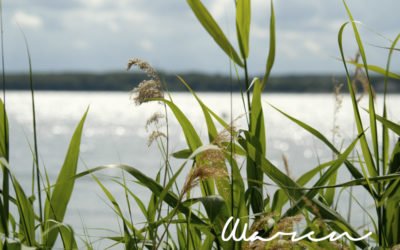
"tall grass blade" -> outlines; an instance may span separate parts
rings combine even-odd
[[[96,167],[80,173],[75,176],[74,179],[89,175],[90,174],[103,170],[117,168],[123,170],[135,178],[143,185],[149,189],[155,195],[160,196],[165,187],[161,186],[158,182],[147,176],[137,169],[133,167],[127,165],[121,164],[116,164],[114,165],[109,165]],[[188,216],[191,214],[191,223],[200,226],[206,226],[206,223],[201,219],[195,215],[190,213],[190,209],[184,206],[179,202],[178,198],[175,194],[171,192],[167,192],[163,200],[172,208],[177,207],[178,211]]]
[[[355,146],[358,141],[358,139],[356,139],[342,154],[338,156],[338,159],[334,161],[334,162],[327,170],[317,181],[314,185],[315,187],[321,186],[328,182],[331,177],[337,172],[339,168],[344,162],[353,150]],[[304,197],[306,200],[310,200],[317,195],[318,191],[318,190],[309,190],[305,195],[298,203],[304,203]],[[295,214],[298,210],[299,207],[302,207],[302,205],[297,204],[293,206],[292,207],[292,208],[288,210],[287,214]]]
[[[0,128],[0,137],[1,135],[0,144],[0,157],[5,157],[3,158],[7,159],[8,151],[7,139],[4,138],[8,138],[8,120],[7,115],[5,111],[4,103],[0,99],[0,117],[1,121]]]
[[[202,203],[205,209],[211,225],[213,225],[214,233],[219,236],[219,242],[223,249],[232,249],[233,245],[232,241],[223,242],[221,237],[222,231],[224,226],[230,215],[228,206],[225,201],[222,197],[217,195],[212,196],[208,196],[196,198],[190,200],[191,204],[198,202]]]
[[[163,102],[167,105],[168,105],[178,121],[181,127],[185,137],[187,144],[193,152],[201,146],[202,144],[201,140],[193,126],[189,120],[177,106],[172,102],[165,99],[154,99]],[[215,189],[213,184],[211,180],[206,180],[201,182],[202,190],[206,195],[211,195],[215,194]]]
[[[314,128],[307,124],[291,116],[279,109],[271,105],[273,108],[279,112],[298,125],[310,133],[321,141],[327,146],[336,154],[340,154],[340,152],[324,135]],[[345,159],[345,164],[350,173],[352,174],[353,178],[358,179],[363,177],[363,175],[350,161],[346,160]],[[368,186],[364,186],[368,191],[369,191]]]
[[[2,74],[2,84],[3,100],[1,102],[1,121],[0,119],[1,127],[1,136],[0,140],[2,149],[1,147],[0,157],[4,157],[8,162],[9,158],[9,143],[8,122],[6,114],[6,89],[5,66],[4,44],[3,15],[3,2],[4,1],[0,0],[0,34],[1,52]],[[2,199],[0,199],[0,212],[2,215],[1,221],[1,225],[0,229],[4,232],[6,236],[9,236],[8,224],[9,212],[9,174],[8,169],[4,168],[3,173],[2,190],[3,192]]]
[[[76,175],[78,163],[82,133],[84,124],[88,111],[87,109],[77,127],[71,139],[64,163],[60,171],[51,196],[45,203],[45,230],[48,230],[55,225],[51,221],[51,219],[62,223],[64,218],[70,198],[71,197],[75,182],[74,176]],[[46,247],[53,247],[59,232],[58,230],[51,230],[44,238],[43,242],[45,243]]]
[[[231,204],[231,212],[233,216],[238,217],[244,217],[247,213],[245,207],[242,201],[244,197],[244,188],[243,179],[241,175],[238,167],[236,161],[231,154],[226,154],[226,160],[230,163],[231,167],[231,177],[232,179],[230,184],[228,178],[219,178],[215,180],[218,190],[221,196],[223,196],[227,204]],[[229,129],[229,126],[209,108],[207,107],[190,87],[185,80],[178,76],[180,80],[192,94],[195,98],[199,104],[201,108],[204,115],[207,126],[210,143],[213,143],[218,135],[217,129],[212,118],[216,119],[225,129]],[[246,155],[243,149],[239,148],[239,145],[232,141],[230,147],[234,147],[232,148],[232,152],[239,154]],[[183,158],[188,158],[190,154],[189,150],[184,151],[176,152],[175,156],[186,156]],[[226,171],[228,172],[227,167],[223,166]],[[227,132],[231,133],[234,131],[229,131]],[[231,184],[232,188],[229,186]]]
[[[261,160],[262,165],[261,166],[264,173],[281,188],[284,190],[291,200],[298,201],[302,200],[305,195],[302,191],[299,190],[300,186],[294,181],[286,175],[275,166],[270,161],[263,157]],[[359,237],[358,232],[341,216],[335,211],[325,205],[319,201],[314,199],[311,199],[312,204],[318,209],[320,215],[324,218],[330,221],[340,221],[347,228],[344,230],[335,226],[338,232],[346,232],[350,233],[354,237]],[[243,138],[240,138],[239,141],[242,146],[246,149],[249,155],[253,160],[256,159],[256,155],[257,155],[255,147]],[[359,247],[364,248],[368,246],[368,244],[365,240],[356,242]],[[304,208],[304,203],[303,207],[299,206],[290,210],[291,214],[287,213],[283,216],[292,215],[292,212],[299,211],[299,209]],[[313,212],[310,206],[305,207],[311,212]],[[353,144],[350,146],[354,146]]]
[[[372,71],[381,75],[383,75],[393,79],[400,79],[400,75],[390,71],[388,71],[385,69],[379,66],[375,65],[366,65],[367,69],[370,71]],[[363,64],[357,63],[353,61],[347,60],[346,62],[353,65],[357,67],[362,67],[365,65]]]
[[[200,0],[187,0],[187,2],[196,16],[199,21],[206,30],[220,47],[227,55],[230,58],[235,62],[238,66],[243,67],[244,65],[242,61],[233,47],[228,40],[225,35],[212,16],[205,7]]]
[[[24,238],[22,242],[29,246],[36,246],[35,235],[35,215],[32,204],[28,198],[25,194],[20,184],[13,174],[9,172],[15,193],[16,204],[17,206],[20,218],[20,228]],[[5,158],[1,156],[0,160],[0,164],[3,171],[5,167],[10,171],[9,165]]]
[[[252,107],[252,111],[250,115],[250,128],[249,133],[247,138],[256,149],[257,154],[254,160],[247,156],[247,167],[246,169],[248,181],[248,185],[251,205],[254,213],[257,214],[263,211],[263,173],[261,167],[261,159],[265,157],[266,151],[266,135],[265,128],[264,117],[261,100],[262,89],[262,85],[259,79],[255,78],[253,81],[254,88],[253,92]]]
[[[52,220],[51,222],[55,225],[43,234],[46,234],[54,230],[59,230],[63,240],[63,245],[64,249],[73,250],[78,249],[77,243],[76,243],[74,231],[72,227],[68,225],[66,225],[57,221]]]
[[[239,45],[242,57],[244,60],[248,58],[249,52],[249,40],[250,34],[251,12],[251,0],[237,0],[236,3],[236,23]]]
[[[41,191],[40,172],[38,154],[39,156],[38,149],[37,135],[36,116],[35,98],[34,91],[34,85],[33,78],[32,63],[30,51],[28,41],[25,34],[21,28],[21,32],[23,36],[27,54],[29,70],[29,83],[31,96],[32,118],[33,133],[34,147],[33,149],[34,153],[34,161],[36,177],[36,182],[38,195],[39,211],[39,216],[41,224],[43,223],[43,217],[42,202]]]
[[[345,27],[350,23],[348,22],[343,24],[340,29],[338,35],[338,42],[341,55],[343,64],[346,72],[346,76],[348,88],[350,93],[356,125],[358,132],[362,133],[364,130],[358,106],[358,104],[353,86],[351,82],[349,71],[346,62],[344,55],[343,46],[343,34]],[[379,173],[372,158],[372,155],[369,148],[366,138],[362,137],[360,140],[361,147],[363,154],[363,159],[365,160],[369,175],[372,176],[377,176]],[[370,110],[371,113],[375,111]],[[371,99],[370,102],[374,102]]]
[[[389,51],[386,67],[384,85],[384,90],[383,111],[383,118],[387,120],[387,98],[388,84],[388,80],[390,72],[390,68],[393,51],[397,44],[400,39],[400,33],[395,39],[392,44]],[[389,133],[388,129],[385,124],[382,124],[382,149],[383,169],[383,173],[387,173],[387,168],[389,160]]]
[[[350,20],[351,25],[355,36],[358,47],[363,63],[364,68],[368,81],[369,86],[368,90],[369,98],[369,108],[370,116],[369,114],[371,136],[372,138],[373,150],[375,157],[376,161],[375,162],[375,166],[371,165],[370,168],[375,167],[376,172],[374,170],[375,175],[380,173],[379,149],[378,142],[378,137],[376,121],[375,115],[376,115],[375,109],[373,88],[372,87],[370,80],[367,59],[362,41],[355,21],[347,5],[345,0],[343,2]],[[362,139],[360,143],[365,144],[362,148],[368,148],[368,143],[367,145],[366,139]],[[363,149],[364,156],[366,153],[369,154],[367,150]],[[341,52],[342,54],[342,46],[340,46]],[[362,133],[359,128],[358,133]],[[343,62],[345,65],[346,63],[344,60]],[[362,127],[362,126],[362,125],[357,127]],[[362,141],[365,140],[365,142]],[[368,165],[368,159],[367,162]],[[343,55],[342,58],[343,60]],[[372,174],[374,173],[369,173]]]
[[[271,0],[271,10],[270,23],[269,32],[270,30],[269,39],[270,39],[269,44],[269,52],[266,65],[266,69],[265,74],[262,81],[262,90],[263,90],[269,78],[272,68],[274,64],[276,51],[276,42],[275,13],[274,9],[273,0]]]
[[[393,121],[384,118],[384,117],[377,115],[376,116],[377,120],[383,124],[389,129],[395,133],[400,136],[400,125],[393,122]]]
[[[116,213],[123,223],[123,227],[125,239],[125,243],[128,244],[131,242],[131,239],[129,230],[130,228],[137,238],[138,239],[143,240],[143,236],[141,235],[140,231],[135,228],[134,225],[131,224],[128,219],[126,219],[118,203],[114,197],[111,193],[94,174],[92,177],[100,187],[107,197],[113,206]]]

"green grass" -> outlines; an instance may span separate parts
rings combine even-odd
[[[53,184],[39,165],[36,128],[34,82],[28,45],[25,37],[29,62],[30,82],[32,98],[33,154],[34,168],[31,185],[36,184],[36,190],[32,190],[33,196],[29,197],[14,175],[8,159],[8,124],[6,112],[6,87],[4,75],[4,53],[2,45],[3,73],[3,100],[0,104],[0,164],[2,168],[2,186],[0,196],[0,249],[19,249],[22,245],[43,249],[54,248],[58,241],[65,249],[93,248],[89,232],[85,230],[85,238],[79,240],[73,228],[63,222],[76,181],[85,176],[90,176],[104,194],[122,226],[121,235],[103,236],[102,240],[131,249],[248,249],[256,247],[260,249],[364,249],[368,247],[392,248],[400,244],[400,158],[400,141],[390,141],[392,135],[400,136],[400,125],[388,118],[387,88],[388,78],[398,78],[398,74],[390,71],[392,55],[396,50],[400,35],[394,39],[391,46],[382,48],[383,54],[388,52],[386,68],[368,64],[365,49],[355,21],[347,5],[343,2],[349,21],[343,24],[338,33],[338,42],[351,100],[356,134],[349,144],[340,149],[320,131],[275,107],[277,111],[321,142],[333,153],[333,160],[318,165],[295,180],[265,157],[269,149],[266,136],[270,131],[266,128],[262,94],[273,68],[277,43],[276,38],[274,7],[271,0],[269,48],[263,79],[249,79],[247,62],[250,56],[251,3],[245,0],[236,0],[236,29],[237,47],[232,44],[204,5],[200,0],[186,0],[199,22],[231,61],[231,66],[243,90],[243,105],[246,111],[247,127],[239,129],[234,128],[232,120],[226,121],[215,113],[196,94],[184,79],[177,77],[192,95],[201,109],[207,129],[208,138],[203,141],[190,120],[167,92],[167,84],[162,84],[159,78],[152,73],[149,82],[133,92],[143,94],[140,100],[163,103],[167,128],[156,127],[157,135],[153,138],[159,147],[164,164],[154,179],[147,176],[137,167],[121,164],[108,165],[93,167],[81,173],[77,172],[80,143],[88,109],[77,126],[56,180]],[[348,222],[334,205],[344,200],[340,193],[358,185],[373,199],[375,214],[371,214],[365,209],[359,210],[372,220],[373,234],[370,240],[329,242],[330,241],[312,242],[305,240],[295,243],[286,239],[263,242],[224,241],[221,234],[226,221],[231,217],[239,221],[238,227],[245,230],[247,235],[257,231],[264,237],[272,236],[276,231],[289,231],[296,230],[303,234],[313,230],[319,237],[334,231],[341,233],[347,232],[353,237],[359,237],[372,228],[369,224],[359,227]],[[368,109],[364,110],[360,107],[352,81],[350,65],[361,67],[368,80],[370,70],[385,76],[385,89],[382,114],[375,109],[376,103],[370,81],[368,91]],[[123,177],[113,180],[124,192],[126,208],[95,174],[110,169],[120,169]],[[344,54],[343,36],[345,28],[351,28],[363,63],[349,62]],[[179,124],[186,142],[186,147],[176,152],[170,152],[168,124],[173,117]],[[147,204],[135,194],[135,188],[139,185],[148,189],[150,198]],[[337,183],[337,172],[342,169],[352,177],[350,181]],[[144,224],[136,221],[131,210],[138,207],[145,220]],[[170,157],[181,159],[179,166],[171,166]],[[183,184],[177,181],[184,171],[188,173]],[[364,124],[361,118],[363,112],[369,116],[368,124]],[[275,191],[265,190],[268,182],[277,187]],[[141,64],[139,68],[150,71],[152,66]],[[352,204],[359,204],[355,197],[350,196]],[[241,174],[241,167],[245,168],[245,175]],[[174,116],[168,117],[167,108]],[[11,214],[10,206],[17,209]],[[192,192],[199,187],[201,192]],[[158,84],[155,90],[154,81]]]

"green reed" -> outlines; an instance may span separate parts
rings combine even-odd
[[[400,142],[394,142],[391,148],[390,134],[400,135],[400,125],[388,119],[387,93],[388,78],[400,79],[399,75],[390,71],[391,60],[400,36],[396,37],[390,46],[386,68],[368,64],[364,47],[355,21],[345,2],[343,2],[349,19],[339,30],[338,42],[352,105],[357,134],[344,149],[340,149],[320,131],[275,107],[277,111],[321,141],[333,154],[333,159],[319,164],[296,179],[283,171],[266,157],[267,145],[264,117],[262,93],[267,85],[275,60],[276,38],[274,6],[272,0],[269,24],[269,49],[263,78],[250,80],[248,64],[250,52],[251,2],[247,0],[235,0],[236,11],[235,22],[238,53],[201,0],[186,0],[196,18],[230,60],[244,89],[244,106],[248,123],[247,128],[237,129],[232,118],[228,123],[204,103],[185,80],[177,76],[193,97],[202,111],[207,130],[207,139],[202,139],[192,122],[174,101],[154,69],[148,64],[140,60],[130,60],[129,67],[136,65],[150,77],[133,90],[133,100],[138,104],[157,102],[163,105],[167,128],[156,127],[151,139],[156,142],[163,158],[163,165],[154,178],[147,176],[137,167],[121,164],[99,166],[77,173],[80,143],[87,110],[74,131],[65,159],[56,181],[51,185],[48,176],[44,182],[39,166],[32,66],[28,48],[34,134],[34,144],[33,154],[38,200],[26,195],[8,163],[8,127],[5,104],[4,50],[2,54],[3,64],[3,100],[0,113],[0,153],[3,178],[0,203],[1,222],[0,233],[0,247],[10,249],[24,245],[42,249],[54,248],[58,239],[65,249],[77,249],[79,245],[74,230],[63,222],[76,181],[85,176],[91,176],[109,201],[122,226],[120,234],[102,237],[113,246],[120,245],[128,249],[352,249],[375,246],[388,249],[400,244],[400,211],[398,207],[400,182]],[[244,229],[245,224],[251,225],[246,230],[246,236],[258,231],[260,236],[267,237],[278,231],[300,230],[302,234],[312,231],[321,236],[333,231],[347,232],[354,237],[359,237],[361,232],[369,229],[369,224],[360,228],[353,225],[333,205],[342,199],[336,189],[344,189],[359,186],[374,200],[375,215],[370,215],[367,210],[363,210],[370,218],[374,228],[372,240],[331,242],[327,241],[313,242],[305,240],[295,243],[285,239],[262,242],[224,241],[221,235],[226,221],[231,217],[239,221],[238,229]],[[349,63],[363,69],[368,80],[368,110],[360,109],[350,75]],[[118,168],[123,173],[121,178],[113,178],[113,183],[123,188],[127,209],[122,206],[103,181],[96,177],[96,173]],[[369,78],[369,71],[385,75],[383,109],[381,116],[376,112],[374,95]],[[362,63],[346,60],[343,50],[343,33],[346,27],[351,27],[360,53]],[[186,147],[170,154],[170,138],[168,125],[173,117],[178,122],[186,142]],[[336,175],[344,166],[353,180],[337,184]],[[148,188],[150,198],[147,204],[135,192],[138,186]],[[86,239],[82,239],[87,250],[93,248],[89,232],[85,229]],[[131,211],[136,208],[141,212],[145,223],[134,217]],[[362,124],[361,112],[366,112],[369,117],[368,125]],[[179,180],[183,172],[188,172],[182,184]],[[10,213],[9,204],[17,208],[16,213]],[[269,185],[273,185],[277,191],[266,190]],[[246,167],[245,175],[240,174],[242,166]],[[38,201],[39,213],[33,207]],[[180,161],[169,161],[172,156]],[[42,202],[41,193],[46,195]],[[15,195],[10,195],[10,187]],[[229,224],[228,231],[234,227]],[[244,79],[239,78],[242,72]]]

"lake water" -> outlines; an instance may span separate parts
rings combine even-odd
[[[129,93],[117,92],[37,92],[36,98],[38,142],[41,166],[45,166],[53,183],[64,160],[70,138],[75,127],[87,107],[91,106],[84,130],[82,141],[79,171],[100,165],[115,163],[124,163],[134,166],[153,178],[163,163],[156,144],[148,148],[147,143],[149,132],[145,128],[146,121],[154,112],[163,111],[163,106],[155,103],[136,106],[129,99]],[[267,94],[263,96],[267,129],[268,157],[283,170],[282,155],[287,157],[292,177],[298,177],[307,170],[332,158],[332,153],[316,139],[269,106],[269,103],[313,126],[331,138],[334,118],[335,100],[333,94]],[[91,178],[87,177],[77,180],[71,200],[65,222],[74,226],[79,234],[83,224],[87,227],[91,235],[96,236],[110,234],[108,230],[119,232],[120,228],[110,204],[99,187]],[[7,97],[7,106],[10,125],[11,168],[24,187],[27,193],[30,193],[32,162],[32,155],[28,144],[32,144],[32,117],[29,92],[8,92]],[[192,96],[186,93],[172,93],[173,99],[193,123],[202,137],[206,139],[206,128],[201,111]],[[347,145],[356,135],[352,115],[350,99],[345,97],[341,108],[337,115],[337,124],[340,129],[336,139],[336,145]],[[225,93],[199,93],[202,100],[217,113],[229,119],[231,111],[230,106],[230,95]],[[95,175],[102,179],[118,200],[122,207],[126,208],[123,190],[110,180],[110,176],[120,176],[120,171],[110,170]],[[184,148],[184,138],[175,119],[170,114],[171,152]],[[389,115],[396,121],[400,121],[400,95],[390,95],[389,100]],[[233,119],[244,113],[240,94],[234,94],[232,98],[232,107]],[[150,192],[130,182],[131,189],[145,201],[149,200]],[[363,191],[358,190],[357,197],[367,209],[372,205]],[[354,212],[352,222],[360,225],[367,220],[359,213]],[[142,217],[136,205],[132,207],[136,223],[142,223]],[[339,209],[345,213],[348,205],[345,191]],[[349,180],[349,174],[342,170],[339,182]],[[245,127],[246,122],[244,116],[236,122],[237,127]],[[382,97],[378,96],[377,110],[381,110]],[[367,108],[367,103],[364,99],[360,105]],[[95,247],[104,247],[103,243],[96,243]],[[185,178],[183,172],[181,181]],[[360,210],[355,206],[354,211]],[[266,187],[271,191],[273,187]],[[362,111],[364,119],[366,114]]]

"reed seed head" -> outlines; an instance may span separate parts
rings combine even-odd
[[[199,184],[200,182],[210,178],[219,178],[228,176],[228,174],[224,169],[215,167],[207,167],[203,166],[201,167],[196,166],[191,170],[186,179],[184,186],[182,190],[182,195],[186,194],[187,193],[193,188]]]
[[[200,167],[218,167],[222,165],[220,164],[224,164],[225,158],[224,152],[220,149],[210,149],[206,150],[200,154],[199,155],[197,161],[197,166]]]
[[[292,232],[294,228],[294,225],[298,224],[303,218],[303,216],[301,215],[294,215],[296,216],[292,216],[286,217],[282,219],[277,223],[276,224],[272,233],[272,235],[273,235],[278,232]]]
[[[142,81],[137,87],[132,90],[131,98],[137,106],[148,101],[153,98],[163,98],[164,94],[162,89],[161,82],[156,70],[147,62],[137,58],[128,61],[127,70],[134,66],[136,66],[150,77],[150,79]]]
[[[223,148],[226,146],[223,144],[229,143],[232,141],[234,141],[237,133],[237,130],[235,126],[233,125],[229,125],[221,131],[218,134],[214,139],[212,143],[216,145],[221,148]]]
[[[146,123],[145,127],[147,131],[149,127],[153,124],[157,127],[159,124],[161,119],[165,117],[164,115],[158,112],[154,113],[146,122]]]
[[[153,131],[150,135],[148,139],[148,144],[147,142],[148,147],[150,147],[154,141],[161,137],[167,138],[167,137],[163,132],[156,130],[157,131]]]
[[[151,99],[156,98],[163,98],[164,94],[161,88],[161,85],[159,81],[152,79],[148,80],[145,80],[140,83],[139,86],[133,89],[132,92],[131,98],[135,103],[137,105],[147,102]]]
[[[134,58],[129,60],[127,66],[127,70],[129,70],[134,66],[138,67],[141,71],[145,73],[151,78],[156,80],[160,80],[157,72],[149,63],[143,60],[138,58]]]

